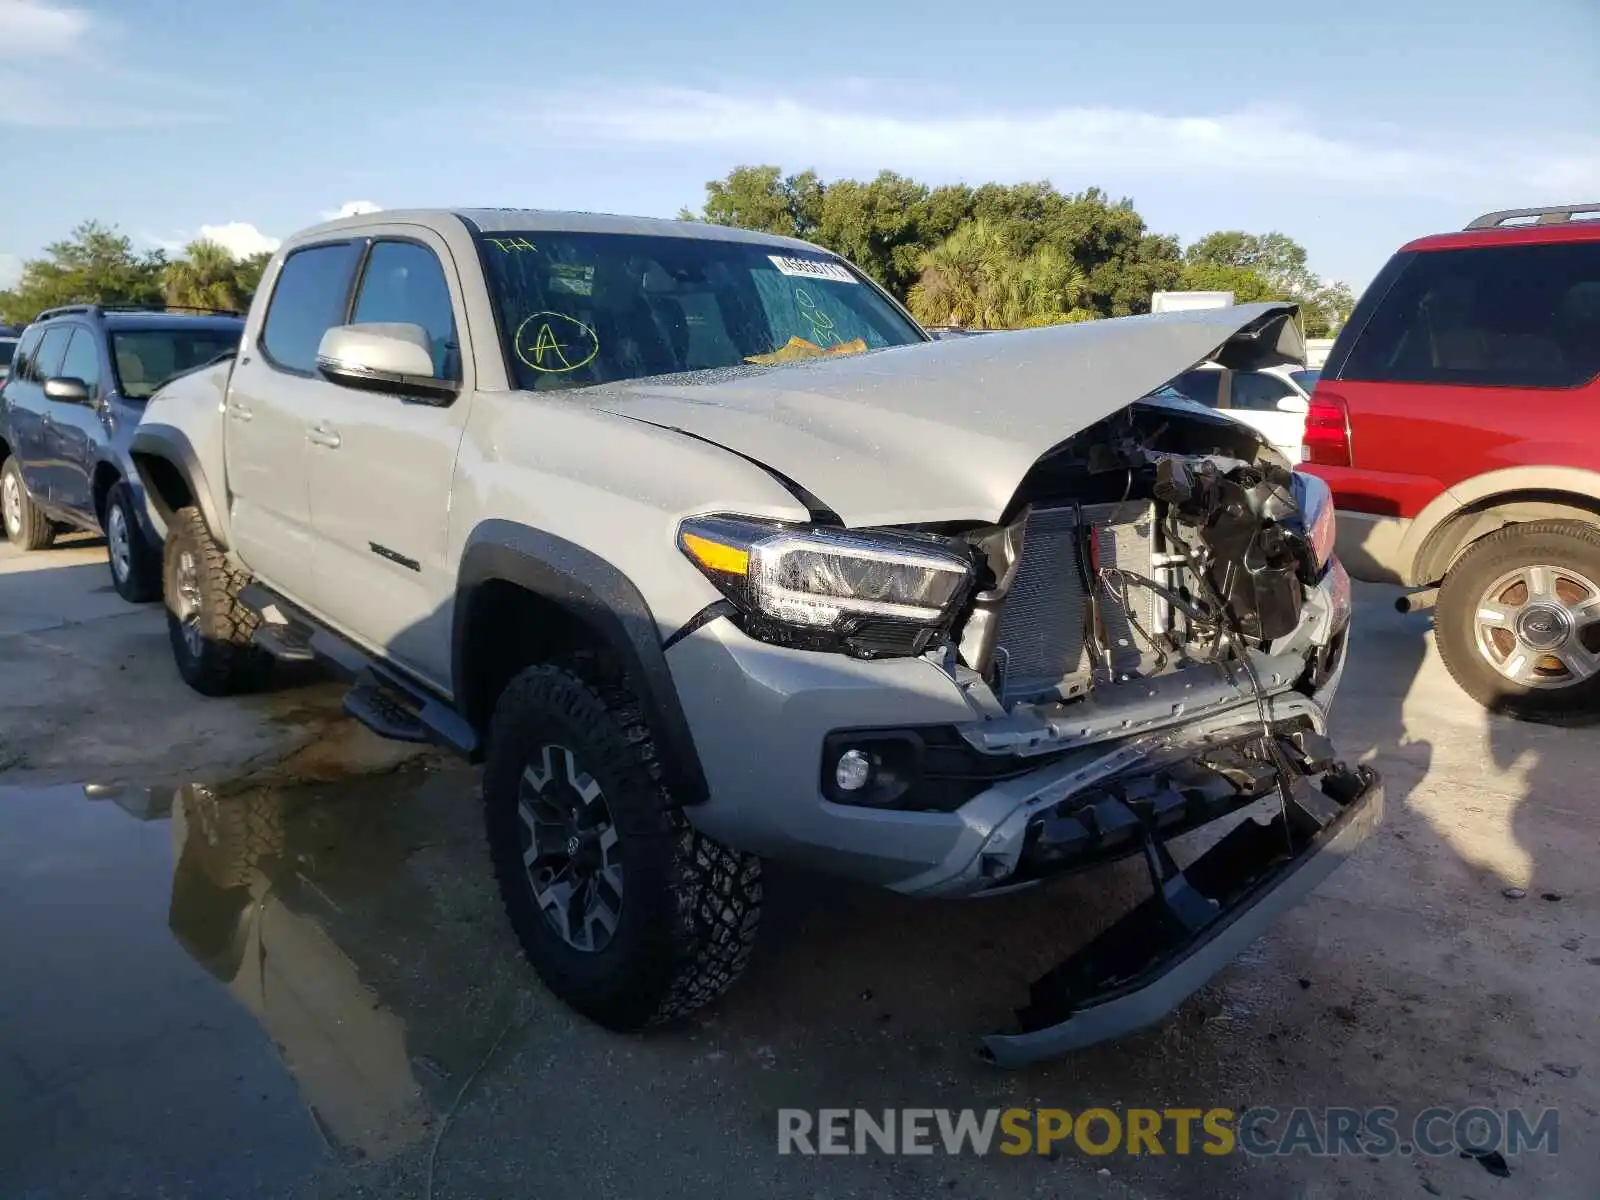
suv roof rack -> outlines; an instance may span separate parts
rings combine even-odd
[[[38,321],[70,314],[80,314],[99,316],[109,313],[134,313],[141,312],[231,316],[240,317],[245,315],[237,310],[185,305],[153,304],[80,303],[54,307],[40,312],[33,320]]]
[[[1566,224],[1575,216],[1581,214],[1600,214],[1600,203],[1503,210],[1485,214],[1475,219],[1467,226],[1466,230],[1478,230],[1496,228],[1514,224],[1519,225],[1532,224],[1543,225]]]

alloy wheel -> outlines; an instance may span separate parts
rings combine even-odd
[[[131,569],[132,557],[131,541],[126,516],[121,505],[113,502],[107,517],[107,538],[112,570],[118,581],[127,581]]]
[[[1485,589],[1476,607],[1474,622],[1476,644],[1480,654],[1501,676],[1523,687],[1548,690],[1573,686],[1600,674],[1600,584],[1569,568],[1540,564],[1515,568],[1499,577]]]
[[[536,904],[547,921],[567,945],[582,952],[596,952],[607,946],[615,932],[623,900],[623,875],[615,826],[600,784],[582,769],[571,751],[563,746],[544,745],[523,770],[518,803],[522,827],[523,862]]]
[[[196,660],[202,655],[204,641],[201,626],[201,591],[198,565],[192,551],[184,550],[179,553],[174,579],[176,595],[174,603],[174,614],[178,621],[186,648]]]
[[[19,536],[22,528],[22,498],[20,485],[15,474],[7,473],[0,480],[0,503],[3,503],[5,528],[8,535],[14,539]]]

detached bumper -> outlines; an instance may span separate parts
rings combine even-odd
[[[1001,1066],[1019,1066],[1120,1036],[1161,1020],[1320,883],[1381,824],[1385,812],[1382,779],[1367,767],[1329,770],[1317,787],[1302,778],[1285,808],[1271,823],[1244,822],[1181,872],[1154,838],[1144,843],[1155,893],[1089,944],[1033,984],[1030,1005],[1018,1013],[1020,1031],[984,1038],[983,1054]]]

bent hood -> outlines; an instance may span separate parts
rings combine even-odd
[[[852,527],[957,520],[998,521],[1028,470],[1043,456],[1079,431],[1139,400],[1199,362],[1210,358],[1238,368],[1305,360],[1293,305],[1279,303],[1160,314],[938,341],[861,355],[808,361],[719,382],[623,384],[591,393],[599,409],[717,443],[801,485]]]

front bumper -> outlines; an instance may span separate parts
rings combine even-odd
[[[1033,985],[1030,1005],[1018,1013],[1020,1030],[1013,1033],[990,1035],[983,1040],[983,1055],[1001,1066],[1019,1066],[1117,1037],[1157,1022],[1211,978],[1323,880],[1375,831],[1384,818],[1384,793],[1381,778],[1368,768],[1330,771],[1319,789],[1302,780],[1272,822],[1244,821],[1186,869],[1178,872],[1160,846],[1146,841],[1153,883],[1152,896]]]
[[[1110,779],[1160,769],[1219,740],[1261,731],[1262,713],[1242,672],[1188,670],[1127,689],[1125,696],[1005,713],[926,659],[856,660],[844,656],[786,649],[753,641],[726,620],[714,620],[672,646],[666,657],[709,784],[709,799],[687,811],[701,831],[739,849],[818,868],[910,894],[956,896],[1003,887],[1020,865],[1028,828],[1041,814]],[[1035,767],[979,792],[954,811],[915,811],[834,804],[820,790],[823,740],[838,730],[937,725],[956,730],[979,755]],[[1267,716],[1275,726],[1299,723],[1321,734],[1342,672],[1349,619],[1348,579],[1337,569],[1315,594],[1302,628],[1257,664],[1270,696]],[[1296,678],[1320,646],[1331,656],[1309,697],[1293,687]]]

